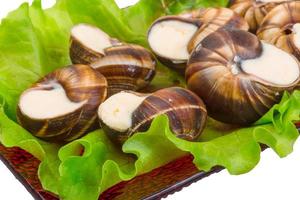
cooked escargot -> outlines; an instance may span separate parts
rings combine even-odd
[[[120,42],[116,39],[112,38],[104,32],[98,28],[94,26],[87,24],[78,24],[73,27],[71,31],[71,37],[70,58],[74,64],[90,64],[96,61],[105,56],[104,49],[113,46],[120,44]]]
[[[80,137],[94,128],[97,128],[97,109],[101,103],[105,100],[107,93],[107,82],[103,75],[102,75],[92,68],[86,65],[74,65],[59,69],[47,75],[21,94],[17,109],[17,115],[19,123],[26,129],[34,135],[45,140],[57,142],[64,142],[71,141]]]
[[[109,96],[123,90],[129,90],[136,91],[145,87],[151,82],[155,75],[156,60],[150,51],[141,46],[122,43],[115,39],[113,39],[97,27],[85,24],[80,24],[73,27],[71,37],[72,45],[71,43],[70,56],[73,63],[78,64],[83,63],[91,66],[106,77],[108,84],[108,96]]]
[[[170,67],[179,70],[183,70],[186,68],[186,64],[189,57],[188,46],[189,42],[200,27],[201,23],[199,20],[185,18],[177,16],[164,16],[155,21],[150,28],[148,34],[148,42],[152,50],[156,55],[161,62]]]
[[[159,59],[168,66],[178,69],[185,69],[188,58],[195,47],[207,36],[220,28],[230,28],[248,30],[248,25],[244,19],[231,10],[226,8],[208,8],[206,9],[200,9],[184,13],[178,16],[170,16],[162,17],[155,21],[149,30],[148,37],[148,41],[151,48],[156,55],[158,55]]]
[[[143,132],[149,129],[151,123],[154,118],[165,113],[169,117],[170,123],[170,128],[177,137],[187,140],[192,141],[196,140],[200,135],[205,125],[207,115],[205,106],[200,98],[189,90],[177,87],[173,87],[160,90],[152,94],[141,94],[123,91],[108,98],[104,103],[100,105],[98,112],[99,117],[102,127],[108,136],[114,141],[118,143],[122,143],[135,133],[138,132]]]
[[[300,1],[296,1],[294,2],[290,2],[282,4],[273,9],[265,18],[260,28],[257,33],[259,38],[277,46],[278,47],[296,56],[300,61]]]
[[[256,33],[257,30],[261,24],[265,16],[275,7],[285,2],[292,1],[290,0],[231,0],[230,3],[230,9],[231,9],[240,15],[245,18],[245,19],[248,23],[250,27],[250,31],[254,33]]]
[[[186,72],[186,78],[188,87],[202,98],[207,107],[208,115],[219,121],[232,124],[243,125],[248,125],[255,122],[271,108],[275,104],[279,102],[284,91],[288,91],[293,90],[300,80],[300,65],[298,61],[295,57],[273,45],[262,42],[253,34],[242,30],[219,30],[205,38],[192,54]]]
[[[190,41],[188,45],[188,51],[191,53],[200,42],[206,37],[210,34],[217,30],[221,28],[232,29],[239,29],[243,30],[248,31],[249,27],[249,26],[245,20],[240,16],[233,11],[227,8],[209,8],[205,9],[201,9],[195,10],[189,13],[186,13],[181,16],[183,16],[191,18],[196,18],[201,21],[202,24],[200,28],[194,35]]]
[[[136,45],[124,44],[104,49],[105,57],[91,64],[91,66],[106,77],[108,82],[109,87],[108,91],[110,96],[121,91],[126,90],[137,91],[149,85],[151,81],[155,75],[155,69],[156,63],[155,59],[151,53],[143,47]]]

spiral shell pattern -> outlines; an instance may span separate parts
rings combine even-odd
[[[208,8],[206,9],[201,9],[195,10],[188,14],[188,13],[183,14],[182,16],[189,17],[193,19],[198,19],[201,23],[202,24],[191,40],[188,46],[188,49],[190,53],[191,53],[202,40],[210,34],[216,31],[221,28],[230,29],[239,29],[248,31],[249,27],[246,21],[241,17],[237,14],[231,10],[227,8]]]
[[[254,33],[256,33],[257,30],[260,26],[265,16],[274,8],[278,5],[279,5],[290,0],[275,1],[273,2],[265,2],[254,0],[231,0],[230,4],[230,8],[241,16],[246,20],[250,27],[250,31]]]
[[[205,38],[191,56],[186,73],[186,78],[189,89],[195,92],[198,96],[202,98],[207,107],[209,116],[215,119],[226,123],[242,125],[248,125],[256,121],[263,115],[275,104],[279,102],[284,91],[290,89],[296,85],[281,87],[262,80],[255,76],[240,71],[237,75],[232,72],[232,65],[237,62],[236,58],[243,60],[258,58],[262,53],[262,45],[259,39],[254,35],[248,32],[239,30],[219,30]]]
[[[133,125],[129,133],[129,136],[138,131],[140,132],[148,130],[153,119],[160,115],[165,114],[169,117],[170,123],[170,128],[177,137],[181,138],[186,140],[193,141],[197,140],[205,126],[207,114],[205,106],[200,98],[192,92],[183,88],[175,87],[160,90],[147,97],[144,101],[135,111],[132,116]]]
[[[105,49],[105,57],[90,65],[105,76],[108,82],[108,88],[109,96],[125,90],[137,91],[145,87],[150,84],[155,75],[155,71],[156,63],[154,56],[146,49],[138,45],[124,44]]]
[[[73,102],[81,102],[85,101],[84,105],[71,113],[67,113],[64,115],[49,119],[33,119],[29,116],[23,114],[18,104],[17,112],[18,120],[21,125],[35,136],[50,141],[62,142],[71,141],[80,137],[89,131],[97,128],[97,107],[105,100],[107,93],[107,82],[103,75],[102,75],[87,65],[74,65],[59,69],[47,75],[38,81],[30,88],[23,93],[23,94],[32,90],[50,90],[54,89],[51,85],[59,84],[63,87],[69,100]]]
[[[277,46],[277,47],[282,49],[292,54],[300,60],[300,50],[295,44],[294,38],[295,34],[293,30],[293,26],[298,23],[300,23],[300,1],[293,1],[295,2],[290,2],[282,4],[273,9],[265,18],[260,28],[257,33],[259,38]]]

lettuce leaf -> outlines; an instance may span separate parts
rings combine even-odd
[[[171,14],[177,14],[185,11],[199,8],[204,7],[226,7],[229,1],[227,0],[215,0],[211,1],[197,0],[182,0],[172,1],[165,0],[166,13]]]
[[[225,6],[229,1],[223,0],[210,1],[206,0],[155,0],[151,1],[141,0],[133,6],[121,10],[113,0],[60,0],[51,8],[46,10],[42,9],[40,0],[36,0],[31,6],[24,4],[3,19],[0,28],[0,96],[2,104],[0,108],[0,142],[7,147],[19,146],[29,152],[40,160],[39,177],[44,188],[49,191],[59,195],[63,199],[81,200],[88,199],[97,199],[100,193],[119,182],[132,179],[136,176],[150,171],[186,154],[193,154],[195,165],[201,170],[207,171],[216,166],[223,166],[232,174],[240,174],[248,172],[256,166],[260,158],[261,148],[260,144],[264,144],[272,148],[280,157],[284,157],[291,153],[295,142],[299,135],[294,123],[299,121],[300,107],[300,91],[290,94],[286,93],[280,104],[276,105],[253,126],[245,128],[234,128],[210,119],[203,133],[198,142],[189,142],[176,138],[169,129],[169,122],[167,116],[160,116],[154,120],[150,129],[145,133],[137,133],[125,143],[121,149],[112,144],[101,130],[97,130],[80,139],[63,146],[42,141],[34,137],[16,123],[16,107],[19,95],[36,80],[57,68],[71,63],[68,54],[70,28],[75,24],[83,22],[93,24],[101,28],[112,36],[128,42],[138,43],[147,47],[146,37],[148,28],[157,17],[168,14],[175,14],[190,9],[209,6]],[[183,77],[159,63],[157,75],[152,84],[153,89],[175,85],[185,86]]]

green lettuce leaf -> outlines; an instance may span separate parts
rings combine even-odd
[[[167,15],[168,14],[177,14],[185,11],[199,8],[204,7],[226,7],[229,1],[227,0],[215,0],[211,1],[207,0],[208,1],[202,0],[179,0],[175,1],[171,0],[163,0],[163,1],[165,5]]]
[[[3,107],[0,106],[0,139],[1,143],[8,147],[19,147],[25,150],[30,153],[41,161],[41,165],[40,165],[38,173],[39,173],[40,177],[43,177],[42,182],[45,189],[53,192],[54,193],[58,193],[57,182],[59,178],[58,168],[60,163],[58,156],[58,152],[60,148],[59,145],[46,142],[40,140],[34,137],[24,129],[16,123],[7,117],[4,111]]]
[[[100,193],[119,182],[125,180],[129,180],[136,176],[150,171],[171,161],[184,155],[185,153],[179,149],[166,137],[162,137],[160,129],[165,125],[165,120],[157,119],[153,123],[151,128],[145,133],[136,135],[128,140],[123,147],[123,151],[110,142],[109,140],[101,130],[93,132],[79,140],[72,142],[59,150],[59,157],[62,162],[60,166],[61,183],[65,185],[60,187],[60,194],[63,199],[74,199],[75,196],[78,199],[96,199]],[[85,152],[81,154],[78,152]],[[82,166],[80,167],[73,167],[75,166]]]
[[[276,105],[253,126],[245,128],[234,128],[210,119],[198,142],[189,142],[176,138],[169,129],[169,122],[167,116],[160,116],[154,120],[150,129],[145,133],[137,133],[125,143],[121,149],[110,142],[102,130],[96,130],[80,139],[63,146],[42,141],[34,137],[17,124],[15,112],[19,96],[24,90],[41,77],[57,68],[70,64],[69,53],[69,40],[70,30],[73,25],[79,23],[89,23],[98,26],[112,36],[127,42],[137,43],[147,47],[147,29],[156,18],[163,15],[180,13],[188,9],[211,6],[226,6],[228,0],[196,0],[192,1],[182,0],[141,0],[133,6],[121,10],[113,0],[60,0],[51,8],[44,11],[41,7],[41,0],[36,0],[31,6],[24,4],[3,19],[0,28],[0,96],[2,104],[0,108],[0,142],[7,147],[21,147],[42,161],[38,173],[42,184],[45,189],[58,195],[63,199],[81,200],[98,198],[99,194],[108,188],[122,181],[131,179],[139,175],[150,171],[186,154],[193,154],[195,165],[201,170],[207,171],[216,166],[223,166],[232,174],[240,174],[248,172],[256,166],[260,158],[261,148],[260,144],[264,144],[270,147],[281,157],[286,156],[292,152],[293,146],[299,134],[293,122],[299,121],[300,103],[300,92],[296,91],[291,95],[286,93],[280,104]],[[183,77],[159,63],[157,74],[152,84],[152,89],[156,89],[176,85],[185,86]]]

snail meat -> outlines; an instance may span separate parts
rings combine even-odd
[[[166,16],[160,18],[153,23],[149,30],[148,35],[148,42],[152,50],[157,56],[161,62],[173,68],[181,70],[181,69],[185,69],[187,61],[190,55],[187,48],[190,41],[199,28],[200,26],[200,21],[198,20],[189,19],[176,16]]]
[[[98,28],[91,25],[85,24],[78,24],[72,28],[71,33],[71,39],[70,58],[74,64],[88,64],[92,63],[96,61],[100,58],[104,57],[104,49],[118,44],[120,42],[117,40],[112,38],[104,32]]]

